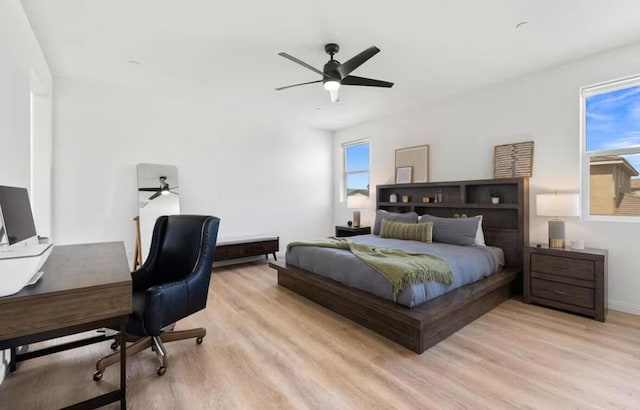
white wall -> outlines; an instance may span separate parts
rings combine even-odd
[[[211,214],[222,218],[219,237],[253,234],[281,235],[281,250],[287,242],[304,237],[313,237],[330,234],[332,215],[331,133],[293,125],[257,110],[246,112],[237,105],[193,93],[174,95],[150,88],[125,86],[110,86],[73,80],[56,79],[55,110],[55,181],[54,215],[56,244],[124,240],[129,255],[133,253],[134,225],[132,219],[138,212],[136,169],[138,163],[172,164],[178,167],[182,213]]]
[[[31,176],[30,147],[30,93],[32,89],[32,71],[36,74],[41,87],[38,91],[40,98],[38,104],[45,117],[39,124],[43,127],[38,134],[41,144],[37,154],[41,160],[51,162],[51,126],[46,127],[47,118],[50,122],[51,102],[51,74],[21,5],[18,0],[0,0],[0,185],[30,187]],[[38,198],[33,208],[40,211],[36,216],[39,232],[49,234],[46,230],[50,225],[50,187],[38,176]],[[0,384],[5,376],[5,353],[0,350]]]
[[[530,184],[530,237],[532,241],[547,242],[547,218],[535,216],[535,197],[536,193],[557,191],[579,192],[580,183],[579,88],[582,86],[640,73],[640,44],[615,50],[565,65],[460,95],[395,116],[384,118],[339,131],[334,138],[334,197],[334,223],[344,223],[351,215],[344,202],[340,202],[342,160],[341,143],[368,137],[370,142],[371,186],[394,182],[394,149],[423,144],[430,144],[430,181],[438,181],[493,178],[493,147],[498,144],[531,140],[535,141],[534,169]],[[609,308],[640,314],[640,276],[638,272],[637,255],[640,250],[640,223],[604,222],[583,221],[576,218],[567,218],[567,240],[584,239],[587,246],[609,250]],[[371,223],[374,217],[375,188],[369,209],[363,213],[363,222]]]
[[[51,117],[51,100],[52,86],[51,73],[19,0],[0,0],[0,185],[6,185],[30,188],[31,184],[30,103],[30,91],[36,92],[36,102],[39,115],[36,133],[37,138],[35,157],[39,161],[34,170],[34,192],[30,192],[34,205],[37,233],[48,236],[51,232],[51,188],[50,171],[52,150]]]

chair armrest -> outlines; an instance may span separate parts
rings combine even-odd
[[[155,335],[159,334],[162,328],[183,318],[188,315],[188,301],[189,295],[187,283],[184,279],[180,281],[154,286],[146,290],[145,296],[146,300],[145,319],[147,330],[150,334]]]
[[[131,273],[132,283],[132,289],[135,291],[140,291],[149,288],[152,282],[152,274],[147,268],[146,270],[144,266],[139,269]]]

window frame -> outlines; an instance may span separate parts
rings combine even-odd
[[[368,176],[368,180],[367,187],[368,192],[367,196],[371,198],[370,175],[370,160],[371,154],[370,150],[371,146],[369,140],[365,138],[366,139],[362,139],[343,143],[342,146],[343,161],[342,168],[342,188],[341,193],[343,201],[346,201],[348,197],[348,192],[347,179],[348,175],[358,174],[367,172]],[[353,171],[347,171],[347,149],[350,147],[367,144],[369,151],[367,161],[367,168]]]
[[[640,154],[640,145],[616,149],[587,151],[586,118],[586,104],[587,98],[592,96],[636,86],[640,86],[640,74],[630,76],[582,87],[580,89],[580,161],[581,215],[581,219],[588,221],[627,222],[640,222],[640,215],[636,216],[614,215],[592,215],[590,212],[590,158],[594,156]]]

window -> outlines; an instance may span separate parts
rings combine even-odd
[[[601,220],[627,220],[640,221],[640,76],[612,82],[582,89],[582,171],[583,213],[588,219]]]
[[[369,196],[369,145],[368,141],[358,141],[343,145],[344,151],[344,175],[345,199],[353,194],[360,193]]]

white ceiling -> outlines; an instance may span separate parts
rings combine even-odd
[[[466,90],[563,63],[640,40],[640,0],[408,0],[395,2],[372,0],[289,0],[220,1],[202,0],[21,0],[51,67],[54,77],[80,79],[115,85],[140,86],[209,96],[213,107],[219,104],[290,118],[319,128],[338,129]],[[341,87],[341,102],[331,105],[321,83],[277,92],[274,87],[319,79],[315,74],[277,55],[282,50],[320,69],[328,59],[322,48],[326,42],[336,42],[342,47],[336,58],[343,62],[373,44],[383,50],[352,74],[395,82],[394,88]],[[531,23],[517,31],[515,25],[523,20]],[[128,60],[138,60],[142,65],[129,64]]]

